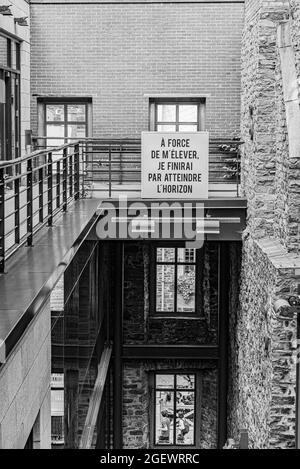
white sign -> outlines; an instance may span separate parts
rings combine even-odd
[[[177,199],[208,199],[208,174],[209,136],[208,132],[181,133],[181,132],[172,133],[158,132],[142,132],[142,198]]]

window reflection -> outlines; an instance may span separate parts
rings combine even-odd
[[[188,248],[157,248],[156,253],[156,312],[167,313],[192,313],[196,311],[196,250]]]
[[[161,374],[156,374],[155,383],[155,445],[172,445],[193,446],[195,442],[195,374],[184,375],[170,374],[165,375]]]

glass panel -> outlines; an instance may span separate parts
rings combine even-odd
[[[14,69],[18,68],[17,67],[17,57],[16,48],[16,44],[13,40],[11,43],[11,58],[12,56],[11,67]]]
[[[175,262],[175,248],[157,248],[157,262]]]
[[[155,443],[161,445],[167,445],[174,444],[174,392],[156,391],[155,408],[155,421],[156,425],[155,432]]]
[[[176,409],[177,413],[176,420],[176,444],[181,445],[194,445],[194,414],[195,410],[194,401],[194,392],[183,391],[185,392],[176,392]]]
[[[67,118],[69,122],[85,122],[86,118],[86,109],[85,105],[68,105],[67,108],[68,116]]]
[[[72,139],[86,138],[86,126],[81,124],[76,125],[76,124],[72,125],[68,125],[68,137]],[[72,141],[73,140],[69,141],[72,142]]]
[[[176,120],[176,105],[157,105],[157,121],[160,122],[175,122]]]
[[[15,158],[16,156],[16,146],[15,148],[16,140],[16,106],[16,98],[15,94],[16,88],[15,80],[16,80],[15,76],[12,72],[10,82],[10,91],[11,111],[11,147],[12,157]]]
[[[195,266],[179,265],[177,268],[177,312],[195,312]]]
[[[55,122],[58,121],[64,121],[64,105],[47,105],[46,108],[46,120]]]
[[[178,251],[178,262],[181,263],[195,263],[196,261],[196,249],[190,248],[179,248]]]
[[[176,378],[176,385],[177,389],[194,389],[195,385],[195,375],[177,375]]]
[[[0,36],[0,65],[7,66],[8,63],[7,58],[7,38],[5,38],[2,36]]]
[[[197,122],[198,120],[198,107],[195,103],[195,105],[179,105],[179,122],[183,123],[186,122]]]
[[[157,125],[157,131],[160,132],[175,132],[176,130],[176,126],[174,125]]]
[[[159,374],[157,375],[156,376],[156,388],[164,388],[162,389],[170,388],[174,388],[174,375],[169,374],[165,375],[161,375]]]
[[[196,132],[198,130],[198,126],[196,125],[179,125],[179,131],[182,132]]]
[[[174,292],[175,288],[175,265],[157,265],[157,274],[156,297],[156,310],[159,312],[170,312],[174,311],[174,302],[175,296]]]
[[[64,125],[60,125],[48,124],[46,127],[46,137],[50,137],[47,141],[47,147],[58,147],[64,144],[64,139],[60,137],[64,137]]]

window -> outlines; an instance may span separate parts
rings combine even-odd
[[[46,145],[49,146],[59,146],[86,137],[88,133],[87,130],[87,102],[77,102],[45,102],[45,128],[47,140]]]
[[[54,448],[59,445],[59,446],[64,444],[64,373],[52,373],[51,378],[51,436],[52,448]]]
[[[20,156],[20,43],[10,38],[0,35],[0,160],[9,160]]]
[[[195,99],[185,100],[184,99],[178,100],[153,100],[150,104],[151,128],[156,131],[171,132],[194,132],[206,129],[205,128],[205,118],[204,120],[205,103],[205,99]]]
[[[154,375],[154,445],[167,446],[194,446],[196,442],[195,428],[197,407],[196,402],[196,374],[170,373],[163,374],[159,373]]]
[[[198,251],[192,248],[170,247],[157,247],[154,254],[155,258],[154,262],[155,270],[153,273],[155,286],[155,314],[164,315],[176,314],[179,315],[192,315],[196,313],[197,309],[197,284],[196,280],[197,270],[197,261]]]

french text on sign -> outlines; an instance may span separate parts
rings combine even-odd
[[[159,198],[172,199],[208,199],[209,153],[209,132],[203,132],[183,133],[147,132],[142,132],[142,198],[153,199]]]

